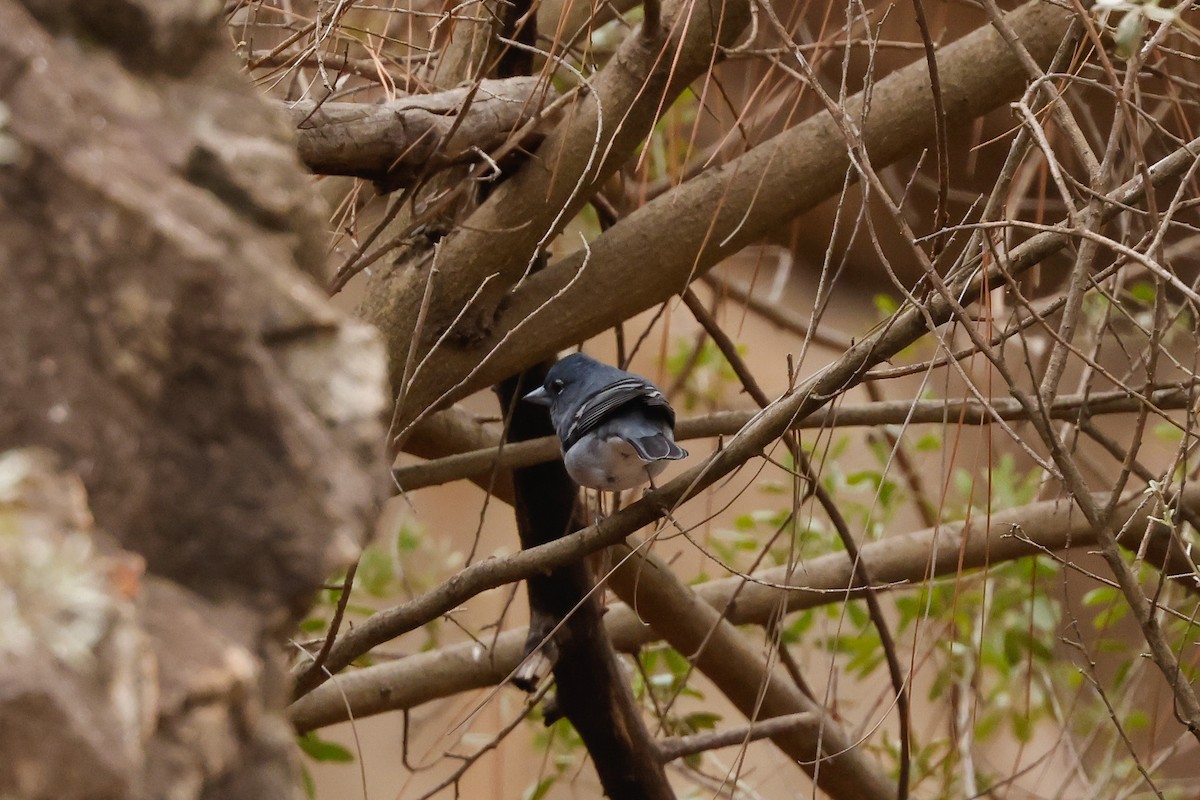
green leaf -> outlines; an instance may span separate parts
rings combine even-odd
[[[882,474],[877,471],[871,470],[864,470],[852,473],[846,476],[846,483],[851,486],[867,483],[874,487],[878,487],[883,478]]]
[[[943,446],[943,442],[942,438],[939,434],[930,432],[920,437],[916,442],[914,446],[918,451],[927,452],[939,451]]]
[[[525,791],[523,795],[523,800],[542,800],[548,793],[557,780],[557,775],[551,775],[542,778],[535,784]]]
[[[710,712],[702,712],[698,711],[687,714],[683,719],[684,725],[693,732],[715,729],[717,723],[722,719],[721,715]]]
[[[1149,715],[1144,710],[1132,710],[1127,715],[1124,721],[1124,725],[1128,731],[1144,730],[1148,728],[1150,721]]]
[[[993,713],[983,713],[978,716],[976,722],[974,729],[976,738],[982,740],[989,738],[995,731],[1001,720],[1000,715]]]
[[[691,664],[683,655],[673,648],[668,648],[663,653],[666,666],[672,675],[679,677],[686,676],[691,671]]]
[[[800,641],[803,636],[811,627],[814,621],[815,616],[812,610],[807,610],[797,615],[795,619],[783,628],[781,637],[783,642],[787,644],[794,644]]]
[[[307,765],[301,764],[301,779],[305,797],[309,800],[316,800],[316,787],[315,782]]]
[[[376,597],[387,596],[395,576],[394,564],[390,555],[379,548],[368,547],[362,553],[356,575],[357,583],[369,594]]]
[[[1015,665],[1023,661],[1027,650],[1026,643],[1027,637],[1025,631],[1010,629],[1004,632],[1004,655],[1006,660],[1009,665]]]
[[[896,312],[899,307],[897,301],[889,295],[878,293],[873,296],[873,304],[881,316],[890,316]]]
[[[1019,742],[1028,743],[1032,737],[1033,729],[1033,721],[1029,715],[1019,710],[1015,710],[1010,715],[1011,724],[1015,735]]]
[[[400,526],[396,536],[396,543],[397,551],[402,554],[414,552],[420,548],[423,538],[419,529],[407,524]]]
[[[756,529],[756,522],[754,518],[751,514],[741,514],[734,519],[734,524],[738,531],[750,531]]]
[[[846,605],[847,616],[854,625],[861,628],[865,628],[871,624],[870,616],[864,604],[859,602],[853,602]]]
[[[1114,587],[1102,586],[1091,590],[1085,593],[1082,600],[1085,606],[1094,606],[1108,604],[1114,602],[1119,594],[1119,590]]]
[[[1171,444],[1175,444],[1182,441],[1184,433],[1178,424],[1163,422],[1153,425],[1153,434],[1157,439]]]
[[[297,737],[298,745],[304,753],[314,760],[320,762],[352,762],[354,757],[351,751],[341,745],[331,741],[320,739],[314,731]]]
[[[1129,287],[1129,292],[1132,298],[1140,302],[1148,305],[1154,303],[1156,296],[1156,289],[1153,284],[1145,281],[1138,281]]]

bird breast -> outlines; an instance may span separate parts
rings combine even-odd
[[[589,435],[577,442],[564,456],[564,464],[571,477],[582,486],[608,491],[619,491],[632,488],[646,483],[666,469],[667,461],[644,462],[630,444],[618,437],[603,438]]]

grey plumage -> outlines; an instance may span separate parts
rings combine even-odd
[[[543,385],[526,396],[526,400],[549,406],[551,420],[560,439],[567,471],[577,483],[592,488],[616,491],[644,484],[665,469],[666,462],[686,458],[687,452],[676,444],[673,437],[674,412],[660,389],[645,378],[602,363],[582,354],[572,354],[562,359],[549,370]]]

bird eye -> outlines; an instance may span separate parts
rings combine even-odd
[[[555,379],[550,385],[551,390],[556,394],[561,394],[564,388],[564,382],[560,379]]]

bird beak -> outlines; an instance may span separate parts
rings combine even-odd
[[[540,387],[530,392],[523,397],[523,401],[545,406],[550,406],[552,402],[550,394],[546,391],[545,387]]]

